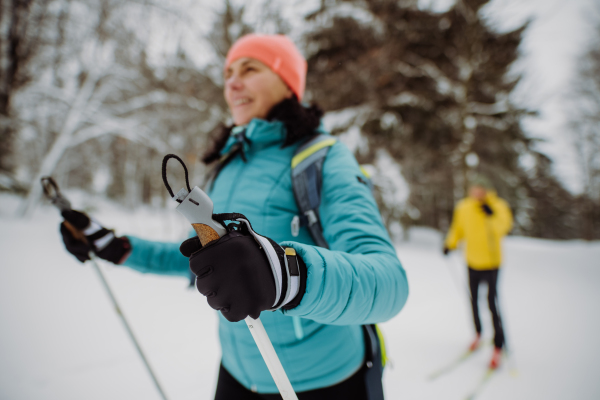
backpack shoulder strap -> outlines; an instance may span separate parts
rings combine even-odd
[[[318,135],[297,149],[291,163],[293,189],[300,215],[293,218],[292,225],[292,236],[298,236],[300,226],[306,226],[316,244],[321,247],[329,248],[328,244],[324,237],[319,214],[319,207],[321,200],[321,192],[323,164],[330,149],[338,140],[328,135]],[[386,361],[385,347],[381,333],[376,325],[362,325],[365,344],[365,360],[367,368],[365,375],[365,383],[369,399],[378,400],[383,400],[382,374]],[[373,186],[368,172],[361,166],[363,177],[357,176],[360,182],[364,183],[372,190]]]
[[[381,332],[378,325],[362,325],[363,334],[365,342],[365,363],[367,368],[364,373],[364,379],[367,392],[367,396],[369,400],[383,400],[384,396],[382,382],[382,378],[383,370],[387,361],[385,350],[385,346]]]
[[[292,183],[294,194],[300,215],[294,217],[292,221],[292,236],[298,236],[300,226],[306,226],[311,234],[316,244],[321,247],[328,248],[328,244],[323,235],[323,231],[319,215],[319,207],[321,199],[322,170],[324,161],[330,148],[338,141],[336,139],[328,135],[318,135],[301,146],[296,150],[291,162]]]

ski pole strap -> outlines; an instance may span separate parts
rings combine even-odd
[[[45,176],[41,178],[41,183],[43,187],[44,194],[50,199],[55,197],[60,196],[60,191],[54,179],[50,176]],[[52,194],[52,191],[54,191],[54,194]]]
[[[190,187],[187,167],[181,158],[176,155],[172,154],[168,154],[163,158],[162,167],[162,176],[164,184],[168,191],[171,197],[175,196],[169,184],[168,184],[166,168],[167,166],[167,162],[172,158],[178,160],[183,167],[185,174],[185,181],[188,193],[192,191]],[[177,200],[180,202],[182,201]]]
[[[44,195],[49,199],[52,204],[58,208],[61,212],[67,210],[71,210],[71,205],[69,201],[62,195],[58,186],[54,179],[50,176],[45,176],[41,178],[41,182],[43,189]]]
[[[235,221],[241,218],[242,219],[247,219],[243,214],[237,213],[218,213],[211,215],[214,220],[223,224],[225,220],[226,221]]]

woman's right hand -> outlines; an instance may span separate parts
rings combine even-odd
[[[306,286],[306,266],[293,249],[285,249],[272,240],[260,235],[253,231],[249,222],[242,216],[239,221],[238,229],[230,231],[221,238],[203,246],[197,236],[183,242],[180,248],[181,253],[189,259],[190,270],[196,275],[196,286],[199,292],[206,297],[210,307],[221,312],[226,319],[233,323],[249,317],[257,319],[262,311],[282,308],[289,309],[298,305],[304,294]]]

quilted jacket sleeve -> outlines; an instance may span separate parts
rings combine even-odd
[[[180,253],[179,248],[180,243],[161,242],[157,242],[145,240],[132,236],[127,236],[132,246],[132,252],[122,265],[124,265],[143,273],[153,273],[155,274],[190,277],[189,260]]]
[[[306,263],[308,272],[306,292],[300,304],[292,310],[285,311],[286,314],[310,319],[321,323],[343,325],[365,324],[383,322],[395,316],[405,304],[408,296],[408,284],[406,275],[384,226],[377,206],[369,188],[357,178],[362,175],[354,157],[344,144],[336,143],[330,150],[323,167],[322,199],[320,213],[325,238],[330,245],[330,249],[289,241],[281,244],[293,247]]]

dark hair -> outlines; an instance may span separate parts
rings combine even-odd
[[[285,99],[273,107],[266,118],[269,121],[277,120],[283,122],[286,128],[287,134],[282,147],[288,146],[302,139],[315,136],[324,112],[318,105],[313,104],[308,107],[303,106],[295,95],[288,99]],[[212,147],[200,157],[203,163],[208,164],[220,159],[220,152],[225,145],[230,135],[231,131],[235,126],[223,126],[213,138]]]

